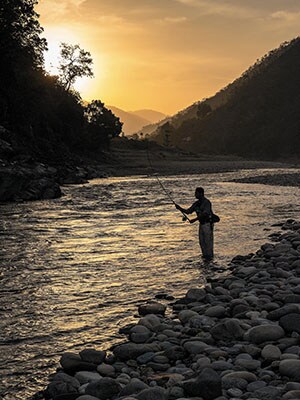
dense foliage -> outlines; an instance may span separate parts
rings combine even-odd
[[[90,124],[80,97],[71,87],[75,77],[85,74],[92,75],[90,54],[77,47],[64,45],[64,49],[70,53],[69,61],[73,61],[73,51],[79,51],[79,64],[72,64],[65,68],[66,76],[65,83],[58,77],[49,76],[43,69],[43,54],[47,46],[46,40],[41,37],[43,30],[38,21],[38,16],[34,10],[37,0],[0,0],[0,123],[6,130],[0,128],[0,138],[10,143],[22,153],[32,154],[37,158],[50,161],[59,159],[64,161],[67,156],[86,154],[96,156],[107,147],[111,136],[118,135],[121,131],[121,122],[101,104],[102,114],[99,114],[97,121]]]
[[[271,159],[299,156],[300,150],[300,120],[299,116],[300,102],[300,38],[297,38],[288,43],[284,43],[277,49],[272,51],[247,70],[241,77],[211,98],[192,106],[193,115],[188,118],[184,118],[179,126],[177,117],[170,139],[172,144],[184,149],[193,151],[220,154],[235,154],[247,157]],[[157,141],[163,141],[162,132],[158,131]]]

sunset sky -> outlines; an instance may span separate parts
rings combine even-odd
[[[58,47],[60,42],[76,44],[91,52],[94,63],[95,79],[84,79],[76,86],[85,100],[100,99],[106,104],[129,110],[149,108],[169,114],[173,114],[198,100],[210,96],[236,78],[260,57],[283,42],[299,35],[300,19],[300,0],[124,0],[40,0],[37,10],[49,45],[49,53],[46,58],[48,69],[50,62],[55,65],[58,55]]]

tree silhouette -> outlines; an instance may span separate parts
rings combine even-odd
[[[61,43],[60,48],[61,61],[59,68],[59,77],[67,92],[78,78],[86,76],[89,77],[93,77],[94,75],[91,67],[93,62],[90,52],[84,50],[80,48],[79,44],[73,45],[65,43]]]
[[[43,53],[47,46],[46,39],[39,37],[43,30],[39,23],[38,19],[39,15],[34,10],[34,6],[39,2],[36,0],[1,0],[0,5],[0,43],[1,65],[1,70],[6,69],[17,68],[18,70],[26,68],[42,68],[44,60]]]
[[[103,144],[107,147],[109,146],[109,142],[111,138],[119,136],[122,131],[122,122],[120,122],[119,118],[114,115],[111,110],[107,109],[104,105],[100,100],[94,100],[85,107],[85,115],[87,122],[87,129],[89,140],[90,145],[93,150],[99,145]]]
[[[203,102],[198,105],[197,113],[197,117],[200,119],[203,118],[209,114],[212,110],[210,105],[204,102]]]

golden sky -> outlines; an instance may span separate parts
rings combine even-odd
[[[299,35],[300,19],[300,0],[58,0],[41,0],[36,10],[40,15],[40,23],[45,28],[44,37],[48,39],[49,51],[47,58],[48,67],[50,61],[55,65],[58,55],[59,42],[78,44],[84,49],[91,52],[94,63],[95,78],[81,80],[76,86],[84,100],[101,99],[106,105],[113,105],[127,111],[148,108],[169,114],[173,114],[197,101],[210,96],[236,78],[260,57],[283,42]]]

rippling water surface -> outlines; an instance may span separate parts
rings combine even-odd
[[[139,303],[154,298],[156,294],[163,292],[179,296],[192,286],[202,285],[203,280],[197,236],[198,226],[182,222],[180,213],[170,203],[154,177],[131,177],[96,180],[84,185],[64,187],[65,196],[60,199],[19,204],[0,205],[1,271],[0,308],[1,312],[0,329],[0,371],[2,378],[0,393],[6,399],[26,399],[46,385],[48,375],[55,371],[61,353],[65,351],[78,351],[91,345],[103,349],[122,338],[118,334],[118,328],[131,321]],[[298,188],[233,183],[227,182],[232,178],[271,172],[266,170],[216,174],[175,176],[161,178],[174,199],[184,206],[190,205],[194,200],[194,187],[201,185],[206,188],[207,195],[213,203],[215,212],[221,216],[221,222],[215,226],[216,263],[225,267],[233,256],[256,251],[261,244],[265,242],[272,224],[290,218],[299,218],[300,209],[298,202],[300,192]]]

